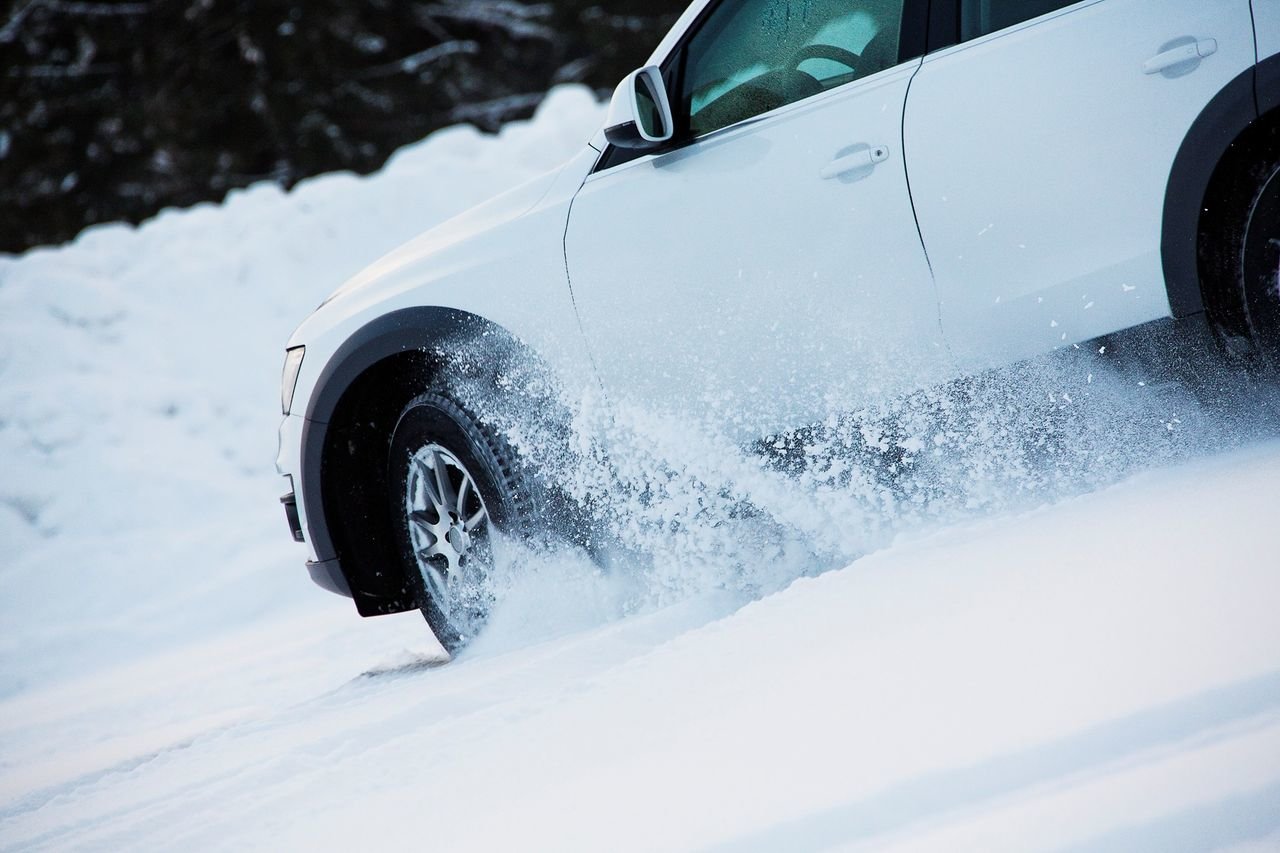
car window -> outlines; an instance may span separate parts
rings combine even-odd
[[[1073,4],[1076,0],[961,0],[961,39],[967,41],[1022,22]]]
[[[687,129],[696,137],[879,71],[897,63],[904,0],[727,0],[718,5],[684,47],[679,106]]]

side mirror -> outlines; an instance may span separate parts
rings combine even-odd
[[[655,148],[670,140],[673,135],[673,118],[664,84],[658,66],[647,66],[631,73],[619,84],[612,98],[605,127],[605,135],[610,144],[623,148],[644,150]]]

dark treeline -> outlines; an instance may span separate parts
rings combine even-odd
[[[229,189],[267,178],[288,186],[310,175],[343,168],[363,173],[377,169],[395,149],[445,125],[468,121],[487,131],[531,113],[550,85],[581,81],[605,94],[628,70],[642,62],[688,0],[557,0],[545,4],[511,0],[167,0],[98,2],[75,0],[10,0],[0,18],[0,251],[16,252],[35,245],[65,241],[93,222],[144,219],[164,207],[221,199]]]

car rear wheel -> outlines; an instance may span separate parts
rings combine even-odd
[[[1280,160],[1274,160],[1257,172],[1257,188],[1249,204],[1243,225],[1237,257],[1245,301],[1246,313],[1252,337],[1273,369],[1280,369]]]
[[[416,586],[423,614],[441,644],[452,654],[473,639],[486,624],[496,596],[495,571],[505,542],[525,540],[532,534],[539,504],[536,482],[522,474],[515,451],[469,410],[442,391],[430,391],[415,398],[403,409],[392,436],[389,463],[390,505],[397,548],[406,578]]]

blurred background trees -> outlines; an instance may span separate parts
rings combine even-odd
[[[0,26],[0,251],[17,252],[32,246],[66,241],[94,222],[144,219],[165,207],[221,199],[229,189],[268,178],[287,187],[312,174],[342,169],[364,173],[377,169],[396,148],[449,124],[468,122],[488,131],[531,113],[550,86],[580,81],[606,95],[626,72],[642,63],[688,0],[560,0],[540,3],[512,0],[202,0],[8,0]]]

